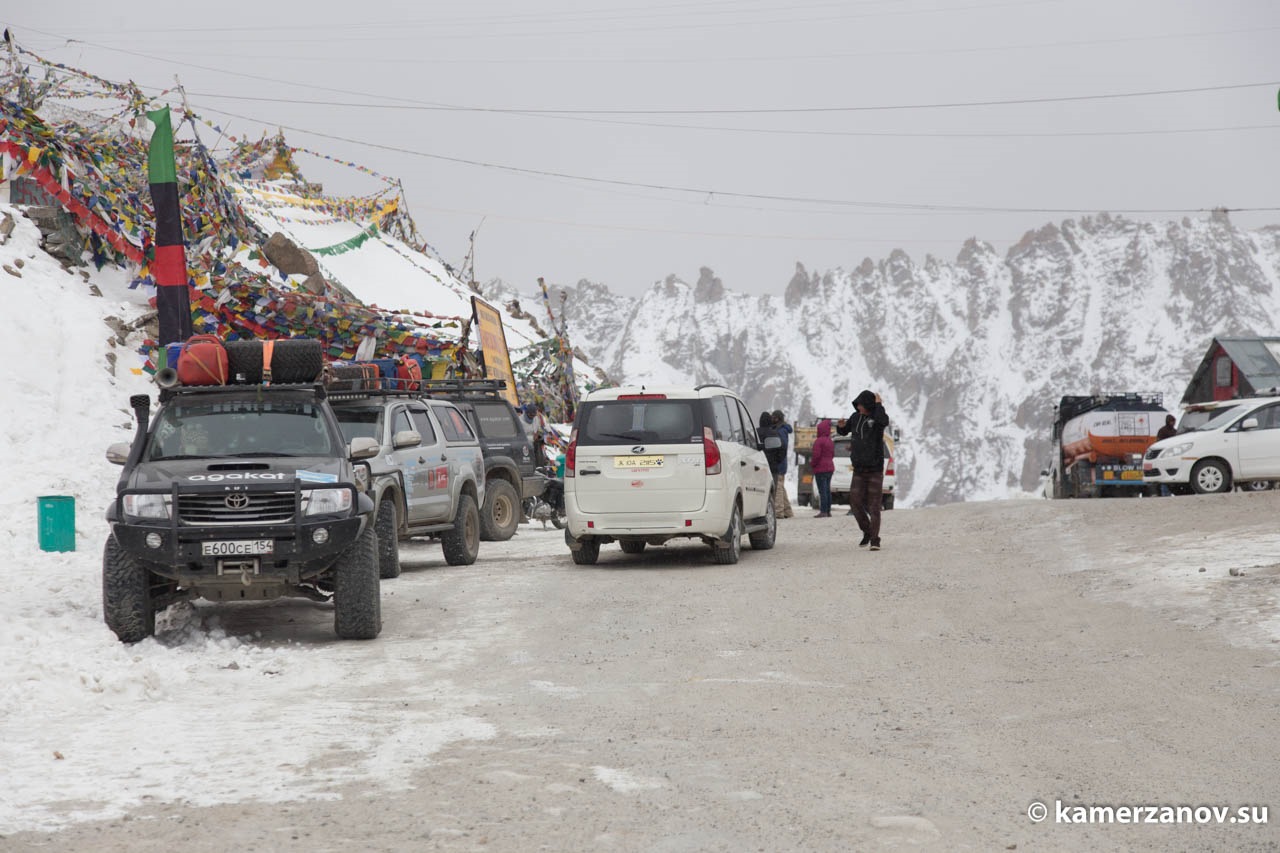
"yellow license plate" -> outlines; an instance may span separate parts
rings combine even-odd
[[[665,457],[661,455],[638,455],[634,456],[614,456],[614,467],[625,469],[654,469],[663,467]]]

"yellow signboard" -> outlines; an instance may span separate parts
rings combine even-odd
[[[500,311],[473,295],[472,302],[475,325],[479,338],[485,377],[492,379],[502,379],[506,381],[504,395],[513,407],[519,405],[514,374],[511,365]]]

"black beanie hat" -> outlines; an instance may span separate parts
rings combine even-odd
[[[863,390],[853,401],[855,407],[861,406],[871,410],[875,405],[875,394],[869,390]]]

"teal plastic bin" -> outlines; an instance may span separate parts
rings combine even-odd
[[[40,496],[38,500],[39,545],[42,551],[61,552],[75,550],[75,498],[70,496]]]

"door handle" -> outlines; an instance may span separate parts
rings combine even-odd
[[[440,456],[441,461],[447,461],[447,455],[443,454]]]
[[[581,475],[597,475],[601,474],[601,471],[597,470],[579,470],[577,473]]]

